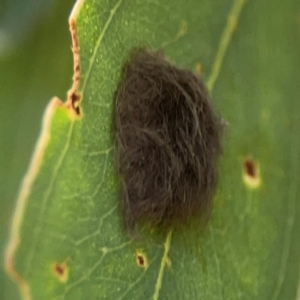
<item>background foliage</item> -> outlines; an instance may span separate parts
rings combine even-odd
[[[25,172],[39,132],[43,112],[50,98],[56,95],[64,99],[71,83],[72,71],[72,54],[70,50],[71,40],[67,23],[67,19],[74,3],[73,0],[60,1],[56,0],[37,1],[27,0],[0,0],[0,100],[0,217],[0,232],[1,258],[3,251],[3,247],[6,242],[11,215],[19,187],[21,179]],[[18,292],[16,286],[9,281],[1,268],[0,273],[0,299],[9,300],[18,299]]]

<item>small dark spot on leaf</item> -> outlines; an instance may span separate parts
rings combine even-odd
[[[65,271],[65,270],[62,265],[56,264],[55,269],[55,270],[59,276],[63,276]]]
[[[131,230],[136,228],[137,222],[144,222],[152,226],[162,228],[170,228],[176,224],[185,224],[192,216],[199,215],[203,217],[208,216],[210,211],[217,184],[217,163],[221,150],[221,139],[224,126],[220,117],[214,112],[207,88],[201,79],[189,70],[179,68],[168,61],[161,50],[154,52],[144,48],[135,50],[123,69],[122,79],[115,94],[114,119],[114,129],[116,143],[118,172],[122,183],[121,190],[121,196],[124,220],[127,228]]]
[[[81,98],[81,95],[78,94],[74,92],[70,96],[72,107],[78,116],[80,116],[81,112],[80,111],[79,102]]]
[[[256,167],[254,163],[251,159],[246,159],[244,163],[245,170],[248,176],[255,178],[256,176]]]
[[[136,262],[139,267],[144,268],[148,268],[148,260],[146,254],[140,251],[137,251],[136,254]]]
[[[60,282],[65,283],[68,279],[69,273],[69,269],[67,263],[68,262],[64,262],[60,263],[57,262],[53,263],[51,268],[55,276],[57,277]]]
[[[250,188],[255,188],[259,187],[261,183],[260,172],[260,168],[258,163],[253,159],[249,157],[248,157],[243,160],[243,179],[245,184]]]
[[[144,260],[143,256],[139,255],[137,257],[138,263],[140,266],[144,266]]]

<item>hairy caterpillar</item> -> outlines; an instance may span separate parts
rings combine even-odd
[[[202,80],[189,70],[176,67],[165,58],[162,51],[152,51],[146,48],[134,50],[129,60],[123,68],[122,77],[115,95],[113,119],[113,129],[116,146],[116,155],[118,175],[121,181],[121,199],[123,215],[126,228],[135,230],[137,223],[144,222],[156,227],[172,227],[176,222],[185,223],[191,216],[208,214],[210,210],[217,183],[217,161],[221,151],[221,141],[223,128],[222,119],[213,111],[207,90]]]

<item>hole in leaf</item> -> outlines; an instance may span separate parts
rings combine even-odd
[[[67,282],[69,275],[69,269],[67,263],[68,262],[64,262],[60,263],[56,262],[52,264],[52,268],[51,268],[54,274],[60,282],[64,283]]]
[[[72,107],[75,112],[78,115],[76,116],[80,116],[81,114],[80,108],[79,106],[79,102],[81,98],[82,97],[78,94],[74,92],[70,96]]]
[[[243,164],[243,180],[247,187],[254,189],[259,187],[261,183],[260,172],[260,168],[258,163],[253,159],[249,157],[248,157],[244,159]]]
[[[256,167],[253,161],[249,159],[247,159],[244,164],[245,168],[245,171],[247,175],[253,178],[257,177],[256,176]]]
[[[147,269],[149,265],[148,263],[148,259],[145,253],[141,252],[142,251],[137,251],[136,256],[136,262],[139,267]]]

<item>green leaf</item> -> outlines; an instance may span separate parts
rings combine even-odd
[[[299,5],[296,0],[278,1],[238,0],[230,1],[218,0],[214,1],[176,0],[166,3],[159,1],[111,1],[88,0],[77,2],[70,19],[71,25],[76,18],[77,35],[73,30],[74,53],[78,37],[80,52],[80,82],[76,72],[68,101],[63,105],[56,99],[52,100],[45,114],[43,127],[32,162],[23,183],[16,210],[6,257],[6,268],[18,283],[24,299],[120,299],[295,299],[299,277],[299,216],[300,212],[298,178],[300,167],[300,142],[296,135],[300,125],[298,114],[300,108],[299,63]],[[214,205],[212,218],[203,233],[195,222],[184,231],[175,231],[164,236],[151,233],[142,240],[131,240],[124,232],[118,207],[118,182],[115,177],[110,128],[113,96],[120,78],[120,71],[132,47],[144,45],[163,49],[170,60],[180,66],[198,70],[202,68],[214,102],[220,113],[229,123],[225,139],[225,145],[220,167],[220,182]],[[81,117],[75,117],[72,100],[78,91],[82,95]]]

